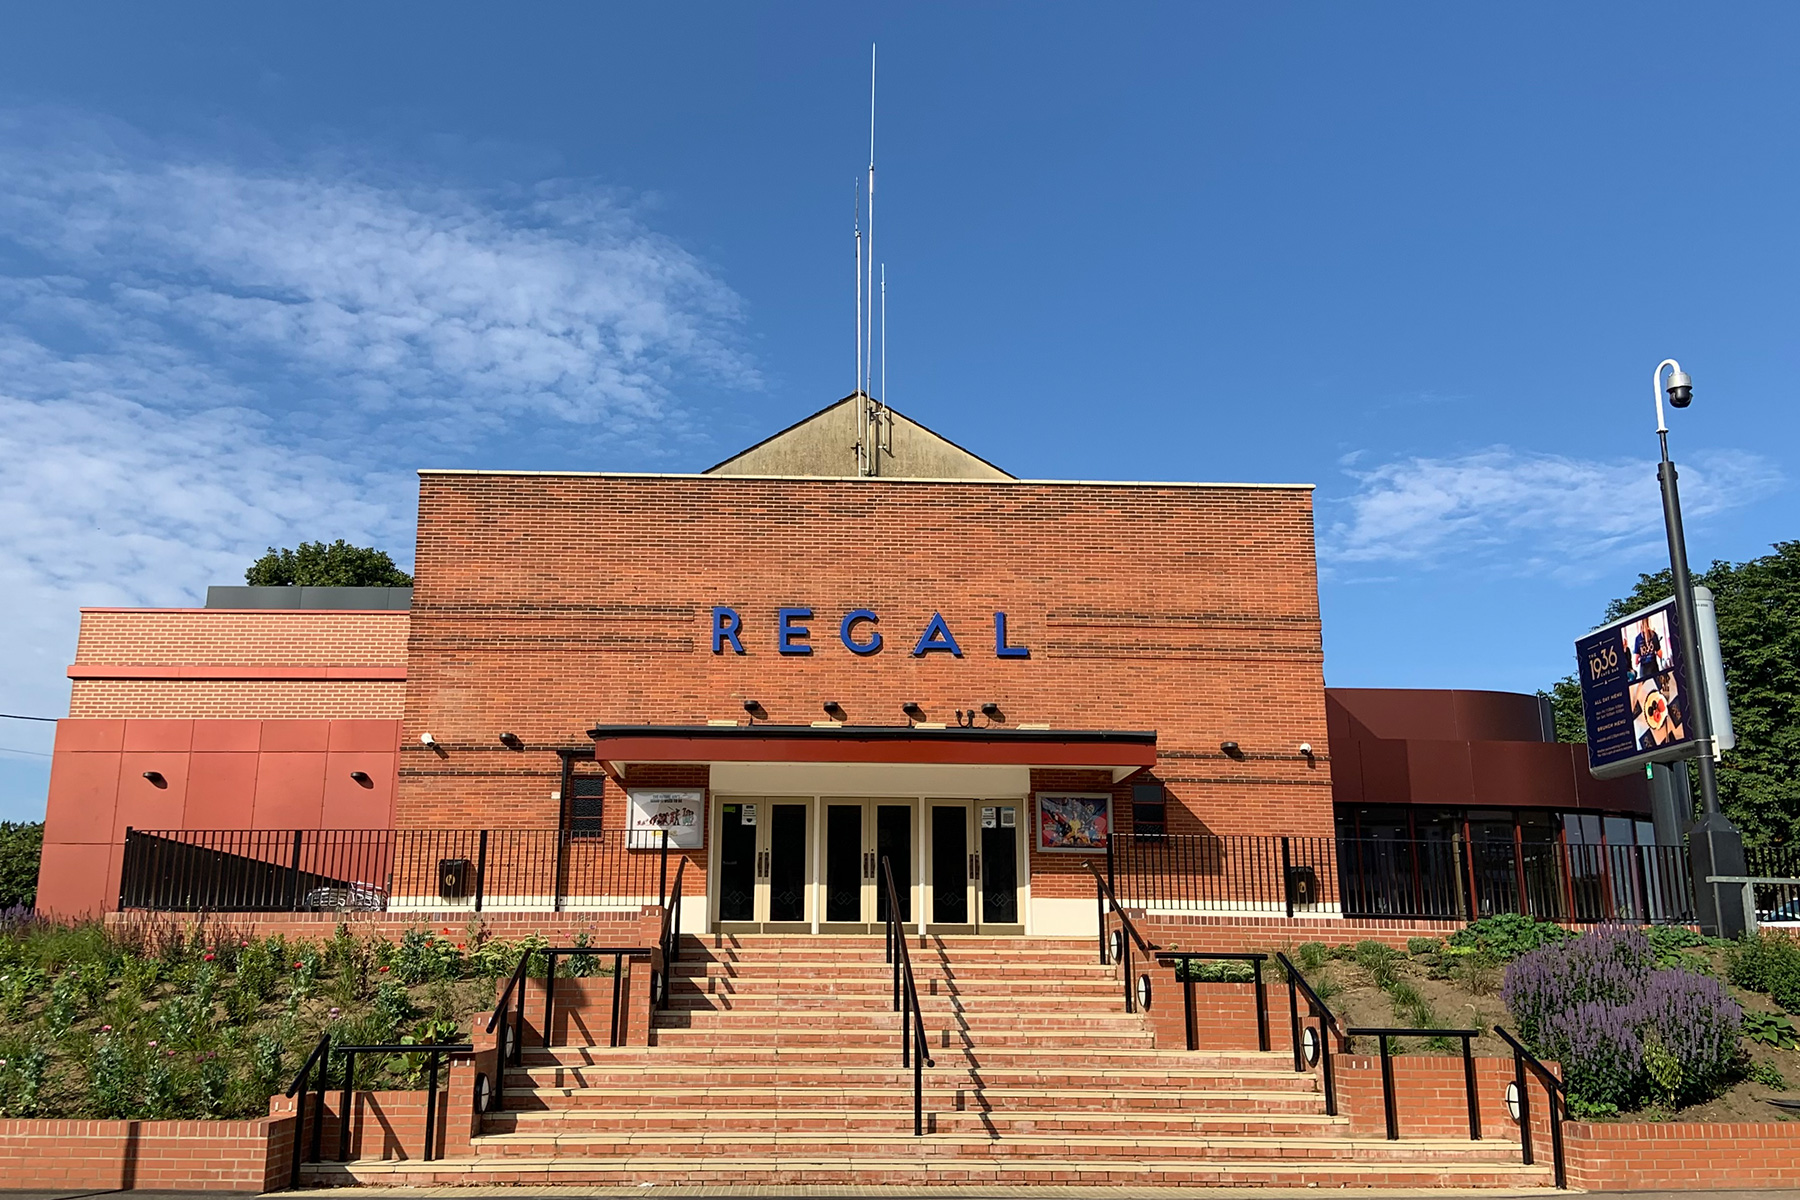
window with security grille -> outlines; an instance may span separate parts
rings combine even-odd
[[[573,776],[570,781],[571,793],[569,802],[570,830],[574,836],[599,837],[602,831],[603,803],[605,779],[603,775],[588,776]]]
[[[1166,793],[1161,783],[1133,784],[1132,795],[1132,825],[1134,836],[1141,838],[1148,837],[1162,838],[1167,835],[1166,804]]]

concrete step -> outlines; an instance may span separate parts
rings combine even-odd
[[[1340,1163],[1364,1168],[1398,1164],[1442,1166],[1453,1164],[1492,1165],[1502,1158],[1501,1144],[1440,1139],[1411,1142],[1293,1135],[1172,1137],[1147,1135],[1041,1134],[931,1133],[915,1139],[909,1132],[859,1133],[801,1129],[762,1133],[733,1130],[698,1131],[678,1135],[682,1152],[696,1161],[717,1157],[740,1159],[773,1156],[808,1159],[861,1153],[876,1156],[897,1153],[946,1164],[990,1160],[1017,1161],[1038,1158],[1097,1162],[1130,1161],[1146,1157],[1167,1161]],[[549,1157],[614,1158],[669,1149],[672,1134],[652,1129],[635,1133],[536,1131],[482,1135],[473,1147],[480,1158]]]
[[[730,1128],[778,1128],[785,1134],[910,1135],[914,1122],[910,1094],[881,1109],[790,1108],[705,1110],[676,1109],[605,1112],[574,1110],[491,1114],[483,1118],[483,1135],[516,1134],[562,1138],[574,1134],[698,1136]],[[1151,1113],[1105,1113],[1103,1124],[1110,1134],[1166,1139],[1337,1135],[1347,1129],[1347,1120],[1318,1114],[1181,1114]],[[1092,1135],[1097,1114],[927,1109],[924,1113],[929,1133],[1011,1138],[1057,1134],[1072,1139]]]
[[[1213,1162],[1142,1157],[1100,1163],[1070,1159],[944,1161],[906,1153],[903,1147],[876,1153],[857,1152],[801,1158],[792,1155],[709,1158],[702,1163],[681,1154],[637,1154],[609,1159],[517,1156],[501,1159],[475,1156],[429,1162],[405,1161],[309,1164],[302,1168],[302,1182],[312,1186],[414,1186],[489,1185],[634,1186],[675,1182],[697,1186],[925,1186],[961,1184],[979,1186],[1123,1186],[1506,1189],[1509,1197],[1539,1194],[1557,1197],[1548,1167],[1525,1168],[1502,1157],[1485,1163],[1312,1164],[1281,1159]]]
[[[900,1103],[910,1108],[913,1093],[909,1077],[890,1081],[868,1080],[850,1084],[827,1084],[810,1078],[716,1087],[704,1080],[665,1086],[586,1087],[516,1086],[510,1076],[505,1100],[507,1111],[520,1113],[587,1112],[605,1113],[676,1108],[733,1112],[744,1109],[772,1109],[797,1112],[818,1109],[864,1109],[883,1112]],[[979,1084],[970,1079],[943,1078],[935,1073],[924,1081],[924,1097],[931,1108],[944,1111],[1066,1114],[1140,1113],[1307,1115],[1322,1114],[1322,1096],[1317,1091],[1272,1087],[1227,1087],[1224,1080],[1184,1089],[1136,1089],[1112,1087],[1048,1088]]]

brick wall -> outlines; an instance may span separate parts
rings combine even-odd
[[[1800,1122],[1743,1123],[1725,1124],[1670,1122],[1666,1123],[1568,1123],[1564,1129],[1569,1184],[1576,1188],[1629,1190],[1652,1189],[1673,1191],[1700,1188],[1800,1188]],[[1539,1154],[1548,1162],[1548,1142],[1539,1142]]]
[[[1310,494],[1305,489],[663,478],[428,473],[423,476],[397,821],[402,825],[547,825],[557,817],[555,747],[582,746],[593,723],[694,723],[742,716],[745,699],[760,700],[775,723],[809,723],[836,699],[854,723],[902,724],[901,704],[916,701],[933,721],[994,701],[1010,725],[1159,731],[1160,768],[1179,827],[1227,832],[1330,833],[1329,771],[1299,755],[1299,743],[1326,746]],[[857,658],[837,643],[838,619],[863,606],[880,613],[883,651]],[[776,654],[775,609],[811,606],[812,656]],[[730,604],[743,616],[745,655],[711,653],[711,607]],[[943,614],[965,655],[908,653],[934,611]],[[995,657],[993,613],[1007,611],[1009,642],[1031,648],[1028,660]],[[499,746],[499,731],[516,732],[528,745],[522,754]],[[440,754],[416,745],[424,729],[439,739]],[[1226,739],[1244,748],[1242,761],[1219,753]]]
[[[83,1190],[225,1191],[260,1192],[286,1185],[291,1118],[233,1121],[0,1120],[0,1188],[60,1192]]]
[[[404,665],[406,659],[407,611],[172,609],[83,608],[76,655],[76,664]]]

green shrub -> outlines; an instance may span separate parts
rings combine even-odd
[[[1781,1071],[1771,1063],[1759,1062],[1750,1065],[1746,1071],[1746,1079],[1780,1091],[1787,1091],[1788,1083]]]
[[[1435,955],[1443,950],[1445,944],[1442,939],[1425,937],[1412,937],[1407,940],[1407,951],[1410,955],[1419,956]]]
[[[1400,954],[1396,950],[1378,941],[1365,940],[1354,946],[1353,957],[1356,964],[1368,972],[1378,987],[1386,989],[1394,985]]]
[[[1300,943],[1295,952],[1294,961],[1302,972],[1309,975],[1323,968],[1328,956],[1327,948],[1319,941]]]
[[[1556,924],[1520,914],[1506,913],[1483,917],[1451,935],[1448,942],[1451,949],[1469,953],[1484,953],[1498,963],[1505,963],[1542,946],[1565,941],[1574,936],[1570,931]]]
[[[43,822],[27,823],[0,821],[0,910],[15,908],[29,909],[34,907],[44,828]]]
[[[1747,1010],[1743,1018],[1743,1037],[1779,1049],[1800,1049],[1800,1033],[1789,1018],[1779,1015]]]
[[[1800,1014],[1800,941],[1781,934],[1763,931],[1736,944],[1728,958],[1728,972],[1732,982],[1741,987],[1770,995],[1781,1008]]]

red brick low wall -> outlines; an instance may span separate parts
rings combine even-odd
[[[1397,1124],[1400,1138],[1466,1138],[1470,1132],[1464,1062],[1460,1055],[1406,1054],[1392,1057]],[[1380,1062],[1378,1055],[1341,1055],[1334,1060],[1339,1111],[1349,1119],[1352,1132],[1359,1137],[1384,1137],[1386,1129]],[[1477,1100],[1483,1140],[1518,1142],[1518,1127],[1505,1108],[1506,1085],[1515,1079],[1513,1059],[1482,1055],[1475,1058]],[[1534,1090],[1533,1126],[1547,1161],[1549,1125],[1541,1111],[1541,1091]],[[1359,1039],[1359,1046],[1375,1040]]]
[[[1411,937],[1444,938],[1466,925],[1463,921],[1389,920],[1306,917],[1295,918],[1224,915],[1146,915],[1134,909],[1131,919],[1145,938],[1163,949],[1224,952],[1267,951],[1313,941],[1335,946],[1372,940],[1403,950]]]
[[[613,912],[391,913],[369,912],[331,913],[230,913],[201,915],[134,911],[106,914],[106,925],[113,927],[185,928],[197,923],[221,937],[283,935],[291,940],[320,941],[331,938],[341,923],[354,935],[397,941],[406,930],[423,929],[461,943],[466,937],[471,916],[477,916],[487,935],[512,942],[536,934],[566,946],[580,933],[593,945],[653,946],[660,930],[660,909],[651,908],[635,912]]]
[[[1570,1186],[1591,1189],[1800,1188],[1800,1122],[1718,1124],[1671,1122],[1667,1123],[1570,1123],[1564,1129]],[[1548,1145],[1540,1142],[1539,1153],[1548,1159]]]
[[[80,1189],[262,1191],[287,1185],[292,1118],[231,1121],[0,1120],[0,1189],[66,1191]]]

